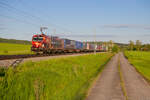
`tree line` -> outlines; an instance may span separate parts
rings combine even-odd
[[[24,40],[20,40],[12,39],[8,39],[0,38],[0,43],[9,43],[22,44],[30,45],[32,43],[30,41]]]
[[[135,42],[131,40],[129,41],[128,50],[137,51],[150,51],[150,44],[141,44],[143,43],[139,40],[135,40],[137,41]]]

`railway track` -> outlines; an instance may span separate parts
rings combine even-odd
[[[0,60],[4,60],[15,59],[27,58],[38,57],[50,56],[63,55],[67,55],[78,54],[91,53],[89,52],[81,52],[79,53],[60,53],[46,54],[31,54],[17,55],[0,55]]]
[[[15,59],[23,58],[36,57],[41,55],[29,54],[25,54],[23,55],[0,55],[0,60]]]
[[[23,57],[22,59],[18,59],[13,62],[10,66],[15,67],[20,64],[23,60]]]
[[[0,60],[1,58],[0,63],[0,67],[8,68],[9,67],[13,67],[14,68],[18,65],[23,62],[32,60],[33,61],[38,61],[51,58],[60,57],[58,56],[62,57],[67,56],[72,56],[77,55],[78,56],[79,55],[92,53],[94,52],[82,52],[78,53],[69,53],[57,54],[41,55],[43,54],[39,55],[14,55],[0,56]]]

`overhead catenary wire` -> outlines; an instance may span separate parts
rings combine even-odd
[[[16,13],[18,15],[20,12],[22,16],[28,18],[28,17],[31,17],[32,18],[32,17],[23,13],[21,11],[15,9],[15,10],[13,10],[14,7],[11,6],[8,6],[6,3],[5,6],[1,5],[1,2],[0,2],[0,7],[6,8],[8,11],[12,11],[13,13]],[[6,15],[0,15],[4,17],[10,18],[9,19],[15,19],[16,21],[19,21],[19,22],[25,22],[26,24],[32,24],[33,25],[33,23],[30,22],[25,20],[20,20],[20,19],[13,17],[12,16],[10,17],[10,16],[6,16]],[[37,24],[34,24],[35,26],[37,26]],[[40,27],[40,25],[38,27]],[[33,19],[35,19],[33,18]],[[3,3],[2,3],[3,4]],[[7,5],[7,6],[6,5]],[[19,11],[19,12],[18,12]],[[33,22],[33,21],[32,21]]]
[[[23,20],[18,18],[15,16],[10,16],[9,14],[9,16],[2,14],[0,14],[0,17],[2,17],[6,19],[10,19],[15,21],[18,22],[29,25],[33,25],[31,26],[34,27],[39,28],[41,25],[36,24],[30,21],[28,21],[24,19]],[[1,6],[0,4],[0,7],[6,8],[8,11],[13,11],[13,13],[18,13],[16,12],[11,9],[4,6]],[[22,17],[26,17],[28,16],[24,16]],[[6,28],[4,29],[8,29],[10,28]],[[1,27],[3,25],[2,23]],[[3,21],[3,23],[4,23],[4,22]]]
[[[59,25],[53,24],[55,23],[49,23],[54,26],[56,27],[52,30],[54,30],[56,28],[66,31],[68,32],[66,33],[74,33],[72,30],[65,28]],[[36,9],[35,9],[27,4],[28,3],[24,4],[22,1],[18,0],[19,2],[18,3],[22,4],[31,8],[31,9],[36,11]],[[45,16],[52,19],[52,16],[50,16],[46,13],[44,13]],[[50,21],[46,20],[44,21],[48,22]],[[43,13],[43,12],[42,11],[42,13]]]
[[[10,5],[0,1],[0,5],[2,5],[4,7],[11,8],[11,10],[14,10],[25,15],[26,16],[34,18],[34,19],[43,20],[41,19],[40,18],[29,13],[22,10],[16,8]]]
[[[35,22],[32,22],[34,21],[30,19],[32,18],[32,19],[40,21],[43,23],[44,22],[49,22],[47,20],[43,19],[38,16],[33,15],[33,13],[31,14],[28,12],[24,11],[20,9],[18,9],[4,2],[0,1],[0,7],[4,7],[5,8],[9,11],[13,11],[14,12],[18,15],[20,15],[27,18],[29,20],[31,20],[31,21],[30,21],[19,19],[15,17],[3,15],[0,15],[1,16],[3,16],[4,18],[4,16],[9,19],[13,19],[13,20],[26,24],[30,25],[29,24],[35,27],[39,27],[38,28],[42,26],[38,24],[35,24]],[[66,35],[66,33],[74,33],[74,34],[76,33],[69,30],[59,26],[51,23],[51,26],[56,27],[53,29],[57,29],[57,31],[59,30],[58,29],[66,31],[64,32],[59,32],[59,34],[57,34],[57,36],[68,37],[93,37],[89,35],[73,35],[69,34],[71,35]],[[55,33],[54,35],[56,35],[56,32]],[[46,24],[45,26],[47,26]]]
[[[23,20],[21,20],[11,16],[1,15],[0,13],[0,17],[4,17],[5,18],[14,20],[25,24],[29,24],[34,26],[35,27],[39,27],[41,26],[36,24]]]
[[[32,17],[30,18],[35,19],[39,21],[40,20],[42,22],[49,22],[45,20],[44,20],[39,17],[34,15],[22,10],[16,8],[6,3],[0,1],[0,5],[4,6],[8,8],[11,8],[11,10],[14,10],[24,15],[25,16]],[[61,30],[64,30],[66,31],[73,32],[69,30],[61,27],[55,24],[50,23],[50,26],[53,26]]]

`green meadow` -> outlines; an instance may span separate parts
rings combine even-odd
[[[137,70],[147,79],[150,80],[150,52],[135,51],[125,51],[125,55],[128,59],[130,63],[134,65]]]
[[[0,43],[0,55],[10,55],[23,54],[31,54],[32,53],[30,47],[31,49],[31,45],[18,44],[8,43]]]
[[[102,70],[104,66],[109,60],[112,56],[112,54],[110,53],[100,53],[95,55],[93,54],[89,54],[87,55],[70,57],[60,58],[51,59],[38,62],[32,62],[30,61],[25,63],[18,66],[14,69],[10,68],[6,71],[5,72],[5,76],[3,76],[3,78],[0,83],[0,98],[3,100],[83,100],[86,96],[89,88],[93,81],[96,77]]]

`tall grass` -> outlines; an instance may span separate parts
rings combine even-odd
[[[32,45],[15,44],[7,43],[0,43],[0,55],[11,55],[15,54],[13,55],[18,54],[31,54],[31,48],[30,50],[31,46]]]
[[[93,54],[87,55],[74,57],[58,58],[37,62],[28,62],[23,64],[19,66],[15,69],[9,68],[6,74],[6,75],[0,85],[0,98],[4,100],[83,100],[85,97],[88,89],[92,81],[102,69],[104,65],[109,60],[112,55],[113,54],[107,53],[102,53],[104,54],[100,54],[92,55]]]
[[[146,52],[136,51],[127,51],[126,50],[125,55],[128,59],[130,63],[134,65],[137,70],[142,74],[145,75],[143,76],[149,80],[150,80],[150,52]]]

